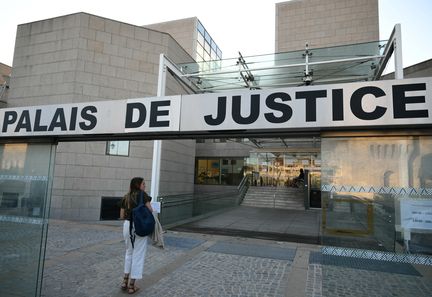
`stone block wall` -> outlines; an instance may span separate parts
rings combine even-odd
[[[177,63],[193,61],[188,53],[168,34],[137,26],[84,13],[78,13],[18,26],[10,92],[7,104],[9,107],[98,101],[156,96],[160,54],[164,53],[173,61]],[[106,155],[106,142],[88,140],[88,142],[75,142],[59,143],[57,149],[55,163],[51,210],[51,218],[57,218],[79,220],[98,220],[100,216],[101,197],[105,196],[112,197],[121,197],[128,191],[130,178],[137,176],[144,176],[150,192],[153,149],[153,141],[131,141],[129,157]],[[184,172],[193,172],[195,150],[192,141],[177,141],[180,152],[172,151],[168,154],[161,154],[167,168],[161,173],[161,180],[176,180],[172,187],[164,187],[167,192],[173,193],[177,190],[188,193],[193,192],[193,179]],[[167,81],[167,94],[180,94],[186,91],[170,76]],[[181,159],[182,166],[173,166]],[[185,145],[188,149],[182,150]]]
[[[276,26],[275,30],[276,34],[275,47],[275,52],[284,52],[304,49],[307,42],[310,48],[316,48],[350,44],[374,41],[379,41],[379,25],[378,0],[292,0],[294,1],[276,3]]]

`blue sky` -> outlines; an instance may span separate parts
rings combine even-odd
[[[2,15],[0,19],[0,25],[2,32],[0,51],[0,62],[12,65],[16,28],[20,24],[58,16],[82,11],[136,25],[142,25],[195,16],[199,18],[222,50],[224,58],[236,57],[239,50],[244,56],[274,53],[274,25],[275,3],[284,1],[266,0],[185,0],[181,1],[175,0],[125,0],[121,1],[83,0],[66,1],[50,0],[13,0],[2,6]],[[379,0],[380,22],[380,39],[388,39],[395,23],[401,23],[402,29],[403,55],[404,67],[432,58],[432,41],[430,37],[430,31],[432,27],[432,0]]]

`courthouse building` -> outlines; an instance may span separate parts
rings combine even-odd
[[[186,133],[143,136],[138,133],[127,135],[101,135],[97,133],[51,138],[56,145],[45,151],[35,143],[7,142],[0,145],[1,175],[0,208],[8,215],[40,216],[47,193],[44,184],[52,182],[50,218],[89,221],[111,218],[107,213],[127,191],[131,177],[143,175],[150,191],[161,197],[234,191],[247,177],[251,191],[260,187],[291,188],[300,169],[306,170],[307,193],[302,208],[323,208],[323,225],[331,235],[348,233],[365,237],[379,237],[379,244],[392,251],[401,250],[405,241],[417,236],[421,242],[431,234],[427,223],[405,224],[405,216],[431,208],[432,186],[432,146],[430,80],[414,78],[431,76],[430,60],[406,71],[413,80],[393,81],[391,75],[382,80],[382,73],[390,55],[395,52],[396,78],[401,79],[400,26],[388,40],[379,41],[378,0],[296,0],[276,4],[275,53],[252,57],[222,57],[223,51],[205,27],[205,21],[194,17],[143,26],[129,24],[82,12],[18,25],[10,85],[1,102],[6,109],[49,105],[53,108],[67,104],[82,106],[89,102],[103,102],[148,97],[202,94],[202,100],[190,108],[190,121],[212,94],[221,94],[219,104],[232,94],[233,110],[241,95],[252,96],[250,105],[263,103],[255,99],[265,95],[267,108],[276,111],[265,115],[275,123],[286,117],[306,114],[306,121],[295,120],[293,125],[278,129],[207,128],[197,132],[192,128]],[[76,128],[76,121],[66,122],[59,113],[53,127],[36,124],[32,128],[25,116],[12,113],[4,118],[3,132],[7,133],[6,123],[19,122],[14,132],[29,131],[33,128],[54,130],[64,124]],[[237,108],[239,122],[253,123],[253,107],[249,110]],[[393,101],[374,103],[371,98],[378,99],[393,92]],[[353,224],[344,228],[348,213],[364,227]],[[161,91],[160,69],[166,72],[166,83]],[[334,120],[332,125],[320,125],[319,118]],[[208,115],[208,122],[217,127],[219,119]],[[320,98],[326,97],[333,107],[327,109]],[[160,53],[164,55],[169,67],[162,68]],[[281,103],[292,99],[294,111]],[[351,102],[343,101],[344,92],[351,94]],[[284,88],[293,88],[291,96],[283,92]],[[154,159],[160,157],[156,175]],[[115,112],[110,115],[115,126]]]
[[[271,207],[276,207],[276,199],[281,199],[280,208],[289,208],[291,195],[298,197],[295,209],[322,208],[322,245],[385,251],[392,253],[430,254],[432,191],[432,88],[430,60],[405,69],[405,80],[402,63],[400,26],[396,25],[389,40],[379,40],[378,0],[295,0],[275,4],[275,52],[257,56],[223,57],[223,51],[205,27],[205,21],[195,17],[142,26],[129,24],[82,12],[18,25],[12,69],[0,63],[0,220],[18,230],[22,223],[33,223],[35,243],[40,245],[35,261],[43,261],[47,218],[86,221],[117,219],[116,201],[128,191],[130,177],[142,176],[155,200],[163,201],[161,214],[164,219],[164,205],[169,205],[170,222],[217,208],[227,201],[257,204],[252,195],[259,193],[261,201],[266,199],[260,189],[270,189]],[[177,119],[179,126],[145,131],[135,129],[139,121],[146,121],[147,111],[150,125],[168,126]],[[391,55],[394,55],[395,74],[382,75]],[[129,124],[118,133],[119,115],[124,113]],[[92,132],[97,120],[104,121],[103,127]],[[305,170],[305,178],[298,184],[299,169]],[[95,109],[105,116],[99,120],[94,114]],[[42,266],[34,265],[40,276]]]

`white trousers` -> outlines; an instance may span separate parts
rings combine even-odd
[[[145,257],[147,249],[147,236],[143,237],[137,236],[135,238],[134,244],[134,248],[132,248],[132,243],[130,237],[130,233],[129,228],[130,222],[127,220],[125,220],[123,226],[123,236],[125,241],[126,247],[125,259],[124,268],[124,273],[130,274],[129,278],[136,279],[142,279],[142,276],[144,267]]]

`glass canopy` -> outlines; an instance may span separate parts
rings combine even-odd
[[[238,58],[227,59],[205,62],[199,62],[176,65],[183,74],[182,77],[187,78],[195,87],[197,92],[214,92],[226,90],[243,88],[256,89],[275,88],[289,86],[297,86],[361,81],[376,80],[378,69],[383,65],[384,53],[387,41],[372,42],[314,49],[306,46],[304,50],[264,55],[243,57],[240,53]]]

